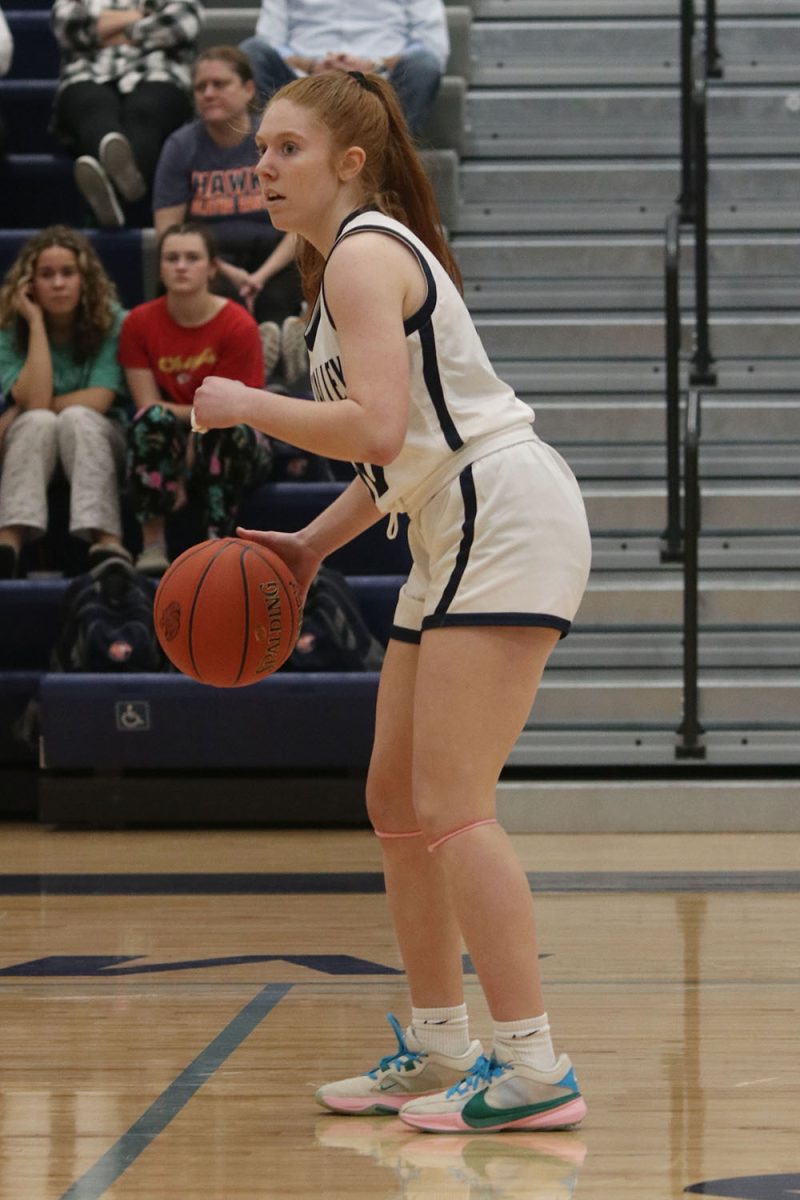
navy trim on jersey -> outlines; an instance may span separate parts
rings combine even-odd
[[[471,463],[458,475],[464,506],[464,520],[462,526],[462,535],[455,565],[435,611],[431,619],[444,616],[454,598],[467,566],[471,549],[474,539],[475,523],[477,512],[477,499]]]
[[[427,262],[416,246],[399,232],[380,225],[364,225],[345,233],[341,239],[366,231],[376,232],[394,237],[409,249],[416,257],[425,278],[427,290],[425,299],[419,309],[404,321],[404,332],[407,337],[416,332],[424,325],[430,321],[437,302],[438,295],[434,277]],[[331,317],[330,309],[326,306],[332,326],[336,328]]]
[[[317,333],[321,318],[321,306],[318,298],[318,300],[313,313],[304,333],[304,338],[308,353],[311,352],[315,343]]]
[[[380,225],[362,225],[355,229],[347,230],[344,225],[367,209],[350,215],[343,223],[331,252],[340,241],[362,232],[376,232],[393,237],[407,247],[415,256],[424,274],[427,287],[426,297],[419,309],[404,322],[404,332],[407,337],[414,333],[419,333],[422,353],[423,378],[447,446],[454,451],[463,448],[464,444],[448,409],[441,381],[432,317],[437,303],[438,296],[435,280],[429,265],[418,248],[399,231]],[[336,325],[324,295],[324,276],[319,292],[332,328],[336,332]]]
[[[364,232],[375,232],[393,237],[407,247],[417,259],[426,281],[426,297],[419,309],[404,321],[404,332],[407,337],[416,331],[430,320],[437,303],[437,292],[435,280],[428,264],[416,246],[398,231],[377,224],[375,225],[362,225],[354,229],[339,233],[332,249],[346,238]],[[329,306],[326,302],[326,311],[332,328],[336,331],[336,325]],[[324,275],[320,290],[324,291]],[[356,213],[351,216],[361,215]]]
[[[373,496],[376,500],[388,491],[384,468],[372,464],[358,463],[352,463],[354,468]]]
[[[453,451],[461,449],[464,445],[447,407],[440,376],[433,324],[429,320],[419,331],[423,360],[423,377],[447,445]]]
[[[417,331],[430,320],[436,306],[438,295],[435,280],[429,265],[417,247],[406,237],[398,231],[377,224],[375,225],[362,225],[357,229],[347,231],[342,238],[351,236],[365,231],[376,232],[393,237],[404,245],[413,253],[417,260],[425,278],[427,290],[425,299],[419,309],[404,321],[404,331],[407,336]]]
[[[551,614],[533,613],[474,613],[453,614],[445,612],[439,615],[435,613],[423,619],[422,630],[445,627],[494,626],[543,627],[558,629],[564,639],[571,629],[572,621]]]
[[[390,632],[389,637],[400,642],[411,644],[419,644],[421,637],[421,631],[412,630],[401,626],[392,625]]]

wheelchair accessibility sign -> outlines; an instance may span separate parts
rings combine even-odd
[[[146,701],[117,701],[115,706],[117,731],[134,733],[147,731],[151,728],[150,713],[150,704]]]

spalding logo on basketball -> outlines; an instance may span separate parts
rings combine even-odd
[[[173,601],[164,610],[159,619],[159,640],[169,642],[173,641],[179,633],[181,620],[181,605],[177,602]]]
[[[197,680],[217,687],[237,687],[254,683],[277,670],[289,658],[299,636],[302,614],[301,593],[296,581],[280,557],[259,544],[237,538],[211,539],[187,550],[172,565],[161,580],[154,601],[154,623],[159,641],[167,657],[179,670]]]

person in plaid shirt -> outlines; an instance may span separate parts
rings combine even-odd
[[[75,181],[101,226],[121,226],[125,223],[120,201],[133,202],[144,197],[150,186],[161,147],[167,136],[192,116],[191,69],[204,10],[197,0],[132,0],[54,0],[51,22],[62,51],[62,66],[55,100],[54,129],[75,154]]]

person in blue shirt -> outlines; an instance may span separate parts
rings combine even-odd
[[[435,101],[449,52],[446,16],[442,0],[371,0],[368,5],[358,0],[262,0],[255,36],[241,42],[241,48],[251,60],[259,92],[264,100],[269,99],[278,89],[298,76],[311,75],[334,69],[377,73],[387,76],[397,94],[411,132],[418,136]]]
[[[89,558],[92,566],[110,556],[131,557],[121,543],[119,480],[124,463],[129,402],[123,374],[117,359],[117,342],[123,314],[113,284],[87,238],[59,224],[34,235],[22,247],[0,290],[0,387],[4,396],[2,459],[0,470],[0,579],[15,576],[23,543],[43,536],[48,526],[47,489],[60,464],[70,484],[70,534],[90,542]]]

